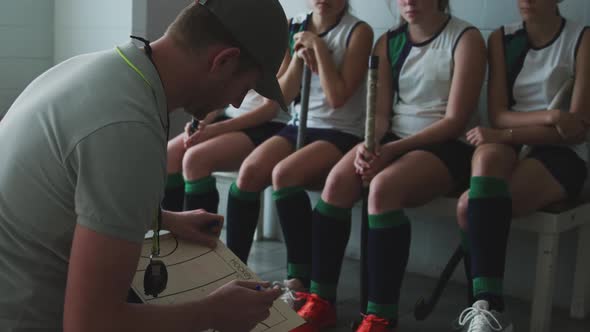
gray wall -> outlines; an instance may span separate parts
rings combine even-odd
[[[195,1],[191,0],[133,0],[133,32],[140,35],[146,36],[149,40],[154,40],[160,37],[166,30],[169,25],[183,8]],[[170,134],[171,138],[182,131],[186,122],[190,120],[190,116],[184,112],[180,111],[171,114],[170,119],[171,123]]]
[[[12,103],[24,88],[36,77],[50,67],[53,63],[53,33],[54,21],[53,10],[54,2],[47,0],[42,1],[34,0],[0,0],[0,119]]]
[[[110,48],[127,41],[132,29],[132,0],[103,0],[99,1],[89,0],[55,0],[54,58],[55,64],[76,55]]]

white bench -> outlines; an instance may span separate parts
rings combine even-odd
[[[558,251],[559,238],[562,233],[574,229],[578,229],[578,242],[573,284],[573,291],[570,309],[570,317],[583,319],[590,308],[590,203],[585,203],[561,212],[539,211],[525,217],[515,219],[512,224],[512,228],[536,233],[538,238],[535,279],[531,312],[531,332],[549,332],[550,328],[556,269],[556,262]],[[443,217],[455,217],[457,198],[439,198],[419,208],[420,212],[426,211],[431,215]]]
[[[572,297],[570,307],[570,314],[572,318],[583,319],[590,309],[590,203],[585,203],[559,212],[539,211],[525,217],[514,219],[511,228],[536,233],[538,238],[535,280],[532,299],[531,320],[530,332],[549,332],[550,328],[556,270],[556,263],[560,234],[570,230],[577,229],[578,236],[577,255],[575,259],[575,266]],[[453,220],[456,216],[456,210],[457,198],[446,198],[437,199],[423,206],[412,210],[417,213],[440,217],[450,217],[449,220]],[[270,195],[264,195],[265,199],[261,199],[261,203],[269,205],[270,209],[261,209],[261,216],[259,220],[256,239],[260,240],[265,232],[264,225],[276,224],[276,220],[270,220],[273,213],[265,210],[273,210],[272,203],[269,199]],[[220,173],[213,174],[219,180],[218,185],[235,181],[236,173]],[[353,216],[361,215],[359,211],[353,211]],[[360,203],[353,208],[360,211]],[[219,211],[225,208],[223,201]]]

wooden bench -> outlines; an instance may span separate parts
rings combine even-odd
[[[584,318],[590,309],[590,203],[582,203],[571,206],[559,206],[536,212],[528,216],[515,219],[512,224],[512,228],[537,234],[538,240],[534,289],[532,299],[530,332],[549,332],[550,328],[556,271],[556,263],[560,234],[570,230],[577,230],[578,235],[577,254],[575,260],[575,268],[573,280],[573,290],[570,308],[570,316],[579,319]],[[411,210],[416,213],[439,217],[450,217],[446,219],[453,220],[456,216],[456,210],[457,198],[446,198],[437,199],[423,206]],[[262,220],[264,215],[269,213],[261,209],[261,215],[258,226],[257,239],[262,238],[264,224],[276,223],[276,220]],[[236,173],[215,173],[214,176],[219,180],[231,183],[235,181]],[[261,199],[262,204],[267,204],[269,209],[275,209],[271,201]],[[360,209],[360,204],[356,204],[354,209]],[[357,210],[353,215],[359,215]],[[317,197],[317,192],[312,193]]]

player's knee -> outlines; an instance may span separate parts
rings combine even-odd
[[[473,158],[473,165],[474,171],[480,175],[495,174],[500,170],[504,169],[507,165],[511,164],[515,161],[516,155],[513,149],[508,146],[500,144],[487,144],[479,147],[476,151]]]
[[[400,209],[406,207],[407,203],[406,195],[407,191],[400,186],[391,186],[392,180],[387,178],[382,174],[378,174],[371,182],[369,196],[369,201],[373,211],[383,212],[394,209]]]
[[[360,181],[356,179],[351,179],[351,176],[340,171],[335,169],[329,175],[326,180],[322,195],[327,202],[341,201],[342,196],[347,194],[352,191],[346,188],[356,185],[360,185]],[[355,173],[354,175],[356,177],[358,176]]]
[[[284,163],[278,163],[274,168],[272,172],[272,180],[273,186],[277,189],[288,187],[291,187],[296,185],[298,181],[298,173],[290,167]]]
[[[246,160],[242,165],[240,169],[237,181],[237,185],[240,190],[252,192],[260,191],[263,189],[265,181],[264,176],[260,170],[260,167],[254,163],[249,162]]]

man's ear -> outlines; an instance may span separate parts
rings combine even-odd
[[[224,71],[228,71],[232,74],[238,66],[239,62],[239,58],[241,53],[240,49],[236,47],[229,47],[227,48],[222,48],[213,54],[210,63],[211,63],[209,72]]]

